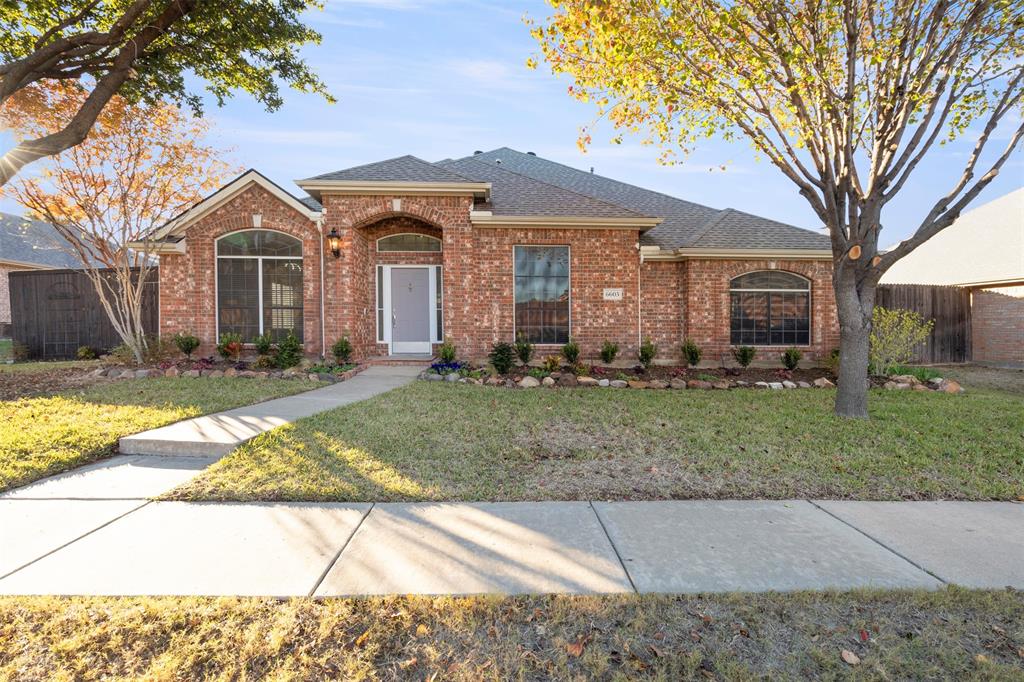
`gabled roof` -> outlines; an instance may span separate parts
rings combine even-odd
[[[0,212],[0,262],[20,264],[30,267],[51,268],[61,269],[82,267],[81,261],[74,255],[62,249],[63,240],[53,226],[48,223]]]
[[[450,183],[474,182],[474,180],[453,171],[410,155],[406,155],[386,160],[362,165],[307,178],[310,181],[403,182]]]
[[[664,249],[693,248],[790,249],[827,250],[832,247],[827,235],[730,209],[719,210],[550,161],[537,156],[502,147],[465,158],[509,170],[593,198],[618,205],[645,215],[664,218],[661,224],[643,234],[640,243]]]
[[[491,210],[494,215],[507,216],[566,216],[617,218],[639,218],[641,214],[618,205],[596,199],[521,175],[504,168],[477,161],[472,156],[461,160],[438,162],[443,168],[484,181],[491,183]]]
[[[254,169],[249,169],[224,186],[169,221],[152,233],[152,239],[158,241],[182,235],[187,227],[203,216],[227,202],[251,186],[258,185],[310,220],[317,220],[320,216],[319,209],[294,196]]]

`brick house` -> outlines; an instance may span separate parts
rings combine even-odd
[[[579,343],[584,357],[595,358],[604,340],[619,343],[620,357],[632,363],[642,340],[649,338],[659,346],[658,361],[677,362],[684,337],[702,345],[706,362],[717,365],[733,345],[758,345],[760,358],[775,363],[781,350],[797,345],[811,362],[838,346],[838,327],[831,281],[831,252],[827,236],[730,209],[717,210],[548,161],[532,154],[503,149],[432,163],[407,156],[330,173],[296,182],[308,195],[298,199],[252,169],[155,232],[161,272],[160,327],[164,335],[186,330],[199,336],[207,353],[220,333],[237,332],[247,341],[263,331],[279,338],[294,329],[308,355],[319,355],[343,334],[351,340],[358,358],[431,354],[441,339],[452,339],[463,357],[483,358],[494,343],[524,336],[538,345],[538,355],[554,352],[571,337]]]

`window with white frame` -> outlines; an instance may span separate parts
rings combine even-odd
[[[570,259],[568,246],[524,246],[514,246],[514,290],[515,328],[516,336],[536,344],[563,344],[569,341],[570,333]]]
[[[224,333],[238,333],[245,342],[251,342],[258,334],[269,333],[275,342],[280,341],[292,330],[301,341],[303,337],[303,282],[302,245],[299,239],[271,230],[247,230],[222,236],[216,243],[218,336]]]
[[[755,271],[731,279],[730,288],[731,319],[730,324],[730,342],[735,345],[808,345],[810,336],[810,282],[801,276],[781,271]]]

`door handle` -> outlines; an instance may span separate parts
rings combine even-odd
[[[392,323],[393,327],[395,325],[397,321],[397,317],[395,313],[393,311],[392,316]]]

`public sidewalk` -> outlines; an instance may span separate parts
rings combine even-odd
[[[267,503],[263,504],[152,502],[141,499],[64,499],[29,494],[33,486],[0,498],[0,594],[207,595],[327,596],[377,594],[696,592],[860,588],[935,588],[947,583],[971,587],[1024,589],[1024,504],[978,502],[673,501],[657,502],[543,502],[452,504]]]

